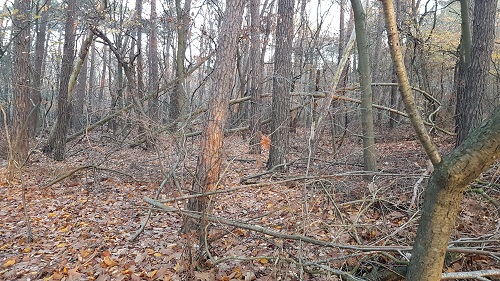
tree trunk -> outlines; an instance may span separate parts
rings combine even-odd
[[[171,93],[169,115],[171,120],[176,120],[181,116],[184,110],[186,99],[186,93],[184,89],[185,79],[185,68],[184,64],[189,27],[190,17],[189,15],[191,7],[191,0],[185,0],[184,8],[181,8],[181,0],[175,0],[175,3],[177,15],[177,48],[175,73],[176,71],[177,82]]]
[[[401,94],[405,107],[407,113],[413,128],[428,157],[435,166],[441,162],[441,158],[437,149],[431,140],[416,105],[406,70],[402,53],[400,47],[399,35],[392,0],[382,0],[384,11],[388,41],[394,66],[397,76]]]
[[[377,169],[374,135],[373,115],[372,104],[372,90],[371,88],[372,78],[368,37],[366,27],[366,15],[360,0],[351,0],[351,2],[354,14],[356,37],[359,58],[358,63],[359,80],[362,97],[361,98],[361,117],[363,137],[363,148],[364,170],[367,171],[376,171]]]
[[[293,30],[294,0],[278,0],[278,17],[276,31],[276,43],[274,59],[273,94],[272,100],[271,147],[267,164],[267,168],[270,169],[278,165],[286,163],[286,157],[288,152],[290,113],[289,114],[290,102],[290,95],[289,95],[292,79],[292,46],[294,34]]]
[[[150,93],[153,92],[158,93],[159,88],[159,65],[158,50],[157,27],[157,19],[156,4],[156,0],[151,0],[150,30],[149,39],[149,83],[150,87],[148,89]],[[151,103],[149,115],[154,122],[160,120],[159,115],[159,107],[158,94],[151,99]]]
[[[469,0],[460,0],[461,14],[461,33],[459,54],[458,71],[456,71],[455,85],[456,93],[456,98],[455,131],[457,134],[457,142],[458,144],[459,128],[465,127],[462,123],[464,120],[463,115],[466,114],[462,112],[466,107],[466,98],[465,89],[467,70],[470,63],[472,44],[471,21],[470,17]]]
[[[487,83],[495,34],[495,22],[496,16],[497,0],[476,0],[474,8],[474,20],[470,63],[467,69],[465,88],[463,95],[457,103],[461,108],[457,108],[457,144],[462,143],[468,135],[470,131],[479,125],[484,116],[483,108],[484,106],[483,101],[486,94]]]
[[[66,17],[64,41],[63,55],[61,69],[61,78],[59,83],[58,96],[57,119],[55,124],[51,131],[48,143],[44,148],[45,153],[53,152],[54,159],[60,161],[64,160],[65,152],[66,136],[68,129],[70,118],[71,107],[68,88],[74,60],[75,44],[75,38],[77,23],[76,15],[77,5],[77,0],[69,0],[66,10],[67,14]]]
[[[430,179],[424,195],[424,204],[410,263],[406,276],[408,281],[429,281],[440,280],[443,264],[450,235],[454,226],[463,194],[469,183],[475,179],[500,157],[500,108],[498,108],[487,121],[480,126],[460,145],[454,151],[444,158],[441,164],[437,165]]]
[[[33,83],[31,96],[32,102],[30,103],[32,111],[30,115],[29,126],[30,136],[32,137],[36,135],[40,128],[40,121],[41,117],[40,115],[41,93],[43,74],[43,64],[45,56],[45,47],[49,9],[51,4],[51,0],[47,0],[42,7],[36,9],[40,11],[36,20],[37,24],[36,41],[35,47],[33,79]]]
[[[30,103],[30,81],[31,77],[30,68],[31,70],[30,61],[30,5],[31,1],[16,0],[14,3],[14,9],[20,11],[12,17],[14,38],[13,41],[13,70],[12,85],[14,97],[13,98],[13,117],[12,146],[9,155],[9,169],[12,174],[15,169],[21,168],[27,159],[29,148],[29,119],[31,106]]]
[[[250,0],[251,35],[250,56],[250,64],[252,68],[251,70],[249,87],[251,99],[250,108],[250,141],[249,145],[251,154],[261,154],[261,149],[260,143],[261,137],[260,127],[261,115],[261,103],[263,68],[263,63],[261,60],[261,42],[260,38],[261,34],[261,28],[259,8],[260,6],[260,0]]]
[[[218,43],[218,54],[213,75],[213,98],[210,99],[208,109],[206,123],[203,131],[201,147],[201,153],[198,158],[198,160],[193,188],[194,193],[200,193],[214,190],[219,180],[222,154],[225,122],[227,118],[230,97],[232,86],[234,80],[235,64],[240,29],[242,18],[244,4],[245,0],[227,0],[226,10],[221,27]],[[188,204],[188,209],[194,211],[205,212],[209,212],[209,198],[203,197],[191,199]],[[183,228],[184,233],[191,230],[204,230],[203,222],[195,221],[186,218]]]
[[[75,87],[75,94],[69,96],[72,96],[72,104],[73,104],[72,108],[71,121],[73,131],[78,131],[82,129],[84,125],[85,120],[84,115],[84,108],[85,100],[87,89],[88,65],[88,61],[85,56],[80,72],[79,72],[77,85]],[[82,42],[82,47],[84,44]]]
[[[91,51],[89,75],[88,82],[89,80],[89,88],[87,92],[86,102],[87,106],[87,114],[89,118],[90,122],[93,122],[94,111],[95,93],[96,67],[97,69],[96,60],[96,54],[95,41],[92,42]]]

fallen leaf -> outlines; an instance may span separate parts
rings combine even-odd
[[[80,280],[83,276],[83,274],[78,272],[78,267],[74,267],[76,268],[70,269],[67,271],[68,277],[68,281],[76,280]]]
[[[10,259],[6,261],[3,265],[3,267],[8,267],[15,264],[16,262],[16,260],[14,259]]]
[[[269,150],[270,148],[271,143],[271,139],[267,136],[263,134],[262,133],[261,140],[261,147],[266,150]]]
[[[104,256],[103,260],[106,265],[110,267],[118,265],[119,264],[114,261],[108,256]]]

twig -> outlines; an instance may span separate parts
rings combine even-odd
[[[149,206],[148,212],[145,219],[144,219],[139,228],[128,240],[131,241],[133,241],[137,239],[139,235],[143,232],[152,214],[152,205]],[[155,195],[155,200],[157,200],[161,191],[168,180],[168,177],[162,181],[162,182]]]
[[[53,180],[44,186],[44,188],[50,187],[51,186],[65,179],[78,172],[82,170],[89,169],[103,170],[106,171],[117,173],[131,178],[135,181],[137,181],[133,176],[122,172],[107,168],[103,168],[95,165],[85,165],[76,168],[64,174]]]
[[[441,278],[442,280],[461,279],[481,279],[480,277],[485,278],[484,279],[481,280],[489,280],[484,277],[496,277],[500,276],[500,269],[493,269],[491,270],[483,270],[467,272],[457,272],[443,273]]]
[[[320,246],[335,248],[358,251],[387,251],[391,252],[408,251],[412,250],[412,246],[367,246],[349,245],[341,244],[318,240],[316,239],[300,235],[291,235],[271,230],[261,226],[248,224],[212,215],[204,214],[204,219],[209,221],[216,222],[244,229],[247,229],[278,238],[300,241]],[[144,200],[148,203],[153,205],[166,212],[176,212],[199,220],[202,216],[202,213],[192,211],[169,207],[156,200],[145,197]],[[452,252],[461,252],[479,254],[490,256],[500,256],[500,253],[480,250],[453,247],[446,250]]]
[[[428,163],[427,167],[425,171],[422,175],[416,182],[414,185],[412,198],[411,199],[410,204],[407,211],[410,211],[415,204],[416,200],[418,196],[419,187],[420,185],[423,181],[426,178],[431,174],[434,169],[434,168],[431,162],[429,160]]]

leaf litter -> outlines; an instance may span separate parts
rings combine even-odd
[[[7,170],[0,168],[0,280],[289,280],[323,280],[340,280],[328,270],[321,270],[320,264],[361,277],[369,273],[376,264],[394,264],[396,260],[404,260],[404,253],[362,252],[308,244],[212,222],[208,235],[210,259],[190,269],[188,249],[193,248],[192,240],[179,232],[183,220],[180,214],[154,211],[143,233],[133,243],[127,239],[139,228],[149,207],[142,198],[153,197],[166,175],[173,174],[158,199],[169,199],[185,194],[190,187],[196,164],[198,139],[191,140],[180,147],[172,138],[160,139],[156,148],[146,151],[140,148],[123,147],[118,150],[113,142],[105,141],[103,132],[91,136],[94,145],[90,147],[84,142],[69,146],[68,159],[57,163],[41,153],[32,155],[32,164],[21,173],[27,189],[26,200],[35,242],[26,243],[26,224],[22,213],[20,178],[7,181]],[[362,170],[362,157],[360,145],[355,139],[347,141],[334,153],[326,140],[320,146],[318,159],[313,159],[311,169],[317,177],[278,184],[274,182],[304,175],[308,164],[305,159],[307,132],[299,130],[292,138],[290,155],[296,159],[286,172],[264,175],[256,181],[267,184],[213,196],[213,215],[264,227],[277,232],[305,236],[336,244],[375,246],[410,246],[414,238],[418,220],[415,206],[409,206],[415,183],[426,167],[426,158],[417,141],[411,138],[377,143],[380,170],[387,174],[366,182],[358,172]],[[498,210],[476,193],[467,192],[451,240],[474,246],[474,239],[500,241]],[[218,189],[222,190],[239,186],[240,178],[264,172],[269,139],[263,138],[264,154],[250,155],[245,139],[237,134],[228,137],[225,145],[223,174]],[[444,264],[447,272],[499,268],[499,261],[488,256],[458,253]],[[499,173],[489,172],[484,180],[489,182],[489,196],[500,200]],[[45,186],[59,176],[84,165],[99,166],[78,171],[50,186]],[[438,143],[444,152],[452,148],[449,139],[440,138]],[[175,207],[184,208],[186,201],[165,203]],[[484,244],[484,249],[498,253],[500,249]],[[176,171],[168,171],[178,163]]]

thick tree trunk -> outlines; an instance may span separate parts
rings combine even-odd
[[[294,34],[293,30],[294,0],[278,0],[278,18],[276,34],[276,40],[274,68],[272,107],[271,138],[271,147],[267,164],[267,168],[270,169],[278,165],[286,163],[286,157],[288,152],[290,113],[289,114],[290,102],[290,91],[292,80],[292,46]]]
[[[358,67],[361,95],[361,117],[363,137],[363,148],[364,170],[367,171],[376,171],[377,169],[376,154],[374,136],[374,132],[372,102],[372,90],[371,88],[372,78],[368,37],[366,27],[366,16],[360,0],[351,0],[355,21],[356,38],[359,58]]]
[[[483,107],[484,97],[486,96],[487,80],[489,73],[495,33],[495,22],[496,16],[497,0],[486,0],[482,1],[476,0],[474,8],[474,18],[470,64],[468,65],[466,78],[465,89],[463,95],[457,103],[461,108],[457,108],[457,144],[463,142],[471,130],[477,127],[480,123],[484,116]]]
[[[19,11],[13,18],[13,32],[14,36],[13,45],[13,72],[12,85],[14,97],[13,98],[13,115],[12,146],[9,152],[9,169],[12,173],[16,169],[21,167],[27,159],[29,148],[29,118],[31,106],[30,105],[30,81],[31,77],[30,68],[30,30],[29,26],[30,22],[30,1],[15,0],[13,8]]]
[[[454,151],[444,158],[441,164],[437,165],[429,181],[428,186],[425,190],[423,209],[410,263],[406,277],[408,281],[432,281],[440,279],[449,238],[455,222],[464,191],[470,182],[474,180],[500,157],[500,108],[498,108],[487,121],[476,130],[458,147]]]
[[[193,188],[194,193],[200,193],[214,190],[219,180],[222,157],[224,130],[227,117],[231,90],[233,85],[236,54],[244,4],[245,0],[228,0],[225,13],[221,27],[218,43],[218,55],[215,64],[215,69],[213,75],[213,96],[210,100],[207,115],[206,124],[203,131],[201,148],[201,152],[198,160]],[[209,212],[209,198],[203,197],[189,200],[188,209],[194,211],[205,212]],[[185,232],[192,230],[204,230],[203,222],[190,220],[186,218],[183,228]]]

